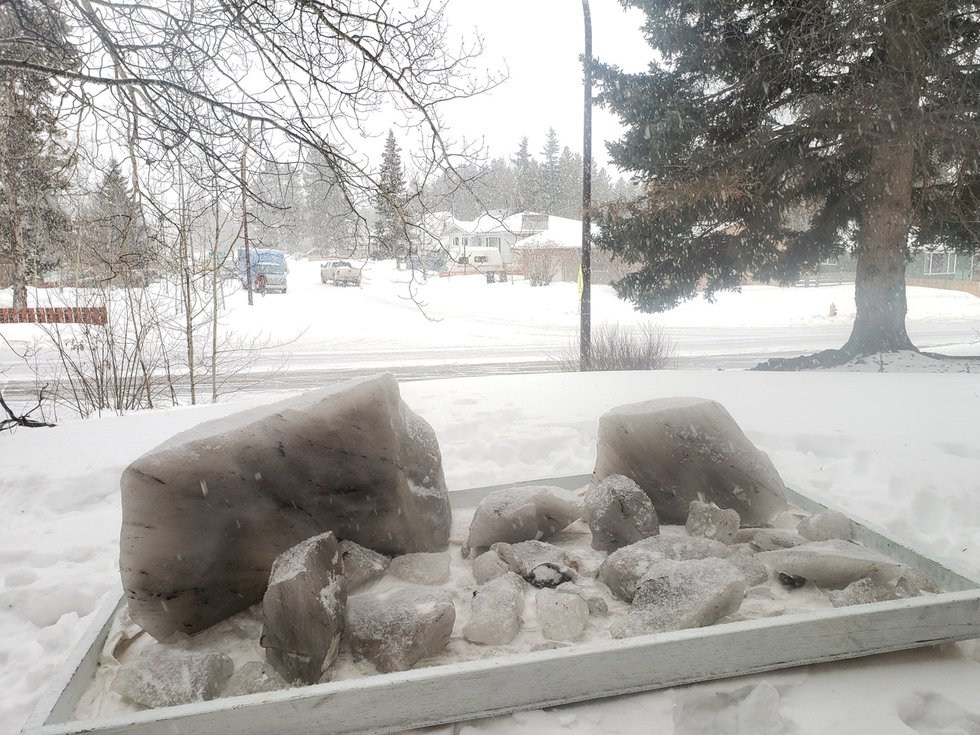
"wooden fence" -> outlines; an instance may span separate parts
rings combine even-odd
[[[7,323],[79,323],[105,325],[108,319],[107,308],[103,307],[52,307],[30,308],[0,308],[0,324]]]

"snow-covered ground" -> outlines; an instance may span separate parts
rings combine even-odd
[[[694,395],[718,399],[773,461],[789,486],[884,527],[932,556],[980,577],[980,375],[908,372],[897,363],[885,372],[756,373],[730,370],[602,374],[550,374],[431,380],[402,383],[403,399],[432,424],[440,441],[449,489],[591,471],[599,416],[613,406],[661,396]],[[102,600],[118,589],[119,475],[129,461],[173,434],[202,421],[282,397],[270,394],[243,396],[225,403],[108,417],[1,435],[0,537],[0,735],[16,734]],[[496,718],[438,730],[447,733],[645,733],[766,735],[772,733],[980,733],[980,643],[974,642],[807,667]],[[434,322],[421,317],[416,306],[393,295],[394,271],[369,270],[363,290],[321,286],[312,263],[293,265],[289,295],[262,297],[250,311],[239,293],[230,320],[234,329],[262,331],[277,338],[300,334],[289,350],[309,352],[311,365],[338,359],[365,371],[412,359],[465,359],[506,347],[520,360],[564,347],[576,332],[575,284],[532,289],[521,283],[491,285],[461,278],[433,280],[422,292]],[[836,331],[800,344],[798,352],[838,345],[847,332],[854,305],[847,286],[780,290],[759,287],[722,299],[714,307],[696,301],[660,318],[668,328],[763,336],[777,350],[781,338],[832,324]],[[949,331],[964,351],[980,326],[980,299],[957,293],[911,289],[909,327],[913,335]],[[601,321],[627,321],[639,318],[604,289],[596,289],[595,312]],[[10,339],[30,339],[30,326],[0,327]],[[836,302],[838,317],[828,317],[828,302]]]

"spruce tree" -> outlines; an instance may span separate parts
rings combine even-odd
[[[530,154],[528,137],[524,136],[521,140],[518,150],[512,162],[515,168],[516,184],[516,194],[515,207],[518,212],[528,211],[534,208],[534,192],[536,187],[535,176],[535,162]]]
[[[378,181],[378,189],[375,200],[376,219],[373,251],[380,257],[405,257],[407,247],[403,215],[405,183],[399,149],[393,131],[389,130],[384,149]]]
[[[644,310],[665,310],[694,295],[702,282],[709,297],[720,289],[736,289],[746,276],[787,284],[826,259],[852,252],[857,260],[855,294],[857,313],[850,338],[834,358],[914,348],[906,332],[905,267],[911,246],[942,246],[968,253],[980,249],[980,66],[980,18],[975,3],[941,0],[623,0],[646,13],[644,31],[662,61],[637,75],[599,64],[600,102],[618,114],[629,132],[609,149],[616,165],[636,173],[646,190],[640,198],[602,210],[600,244],[637,268],[617,283],[618,292]]]
[[[39,73],[0,65],[0,258],[9,264],[14,307],[21,308],[27,306],[27,285],[57,263],[68,241],[70,222],[63,203],[71,160],[59,128],[56,109],[52,98],[54,87],[50,77]],[[45,3],[29,1],[0,7],[0,57],[23,58],[45,65],[74,63],[64,39],[66,34],[59,18]],[[43,28],[45,38],[60,39],[63,45],[25,44],[21,41],[37,30]]]
[[[537,211],[548,214],[556,214],[561,202],[562,192],[562,185],[560,171],[560,147],[556,133],[553,128],[549,128],[544,149],[542,150],[543,160],[540,170],[540,180],[536,205]]]

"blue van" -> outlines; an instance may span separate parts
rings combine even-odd
[[[286,293],[288,268],[283,250],[261,248],[250,248],[249,252],[251,263],[252,289],[269,293]],[[247,288],[247,273],[244,247],[239,247],[237,254],[236,265],[242,286]]]

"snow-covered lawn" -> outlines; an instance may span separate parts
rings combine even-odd
[[[678,371],[606,374],[549,374],[417,381],[401,385],[405,401],[432,424],[439,438],[450,489],[592,471],[599,415],[614,406],[661,396],[692,395],[718,399],[775,464],[789,486],[879,524],[937,558],[980,576],[980,375],[900,372],[898,366],[887,372],[754,373],[738,371]],[[0,730],[1,735],[16,734],[101,601],[118,588],[119,474],[132,459],[173,434],[202,421],[282,397],[270,394],[241,397],[231,402],[110,417],[0,435],[0,519]],[[666,735],[812,733],[980,733],[980,644],[973,642],[772,673],[478,721],[444,733],[662,733]],[[565,346],[578,327],[574,283],[541,288],[450,278],[430,281],[420,296],[438,322],[422,319],[415,304],[398,298],[394,270],[371,266],[361,290],[320,285],[315,263],[293,263],[289,295],[262,297],[248,310],[241,293],[229,320],[230,329],[298,337],[289,350],[368,369],[409,359],[466,359],[499,348],[522,360]],[[756,287],[709,305],[694,301],[660,318],[668,328],[766,334],[771,341],[836,320],[845,337],[854,308],[849,286],[786,290]],[[910,332],[956,328],[963,349],[980,323],[980,299],[951,292],[910,289]],[[600,322],[642,319],[601,287],[594,296]],[[32,326],[2,326],[4,336],[28,340]],[[836,302],[838,317],[828,317],[828,302]]]

